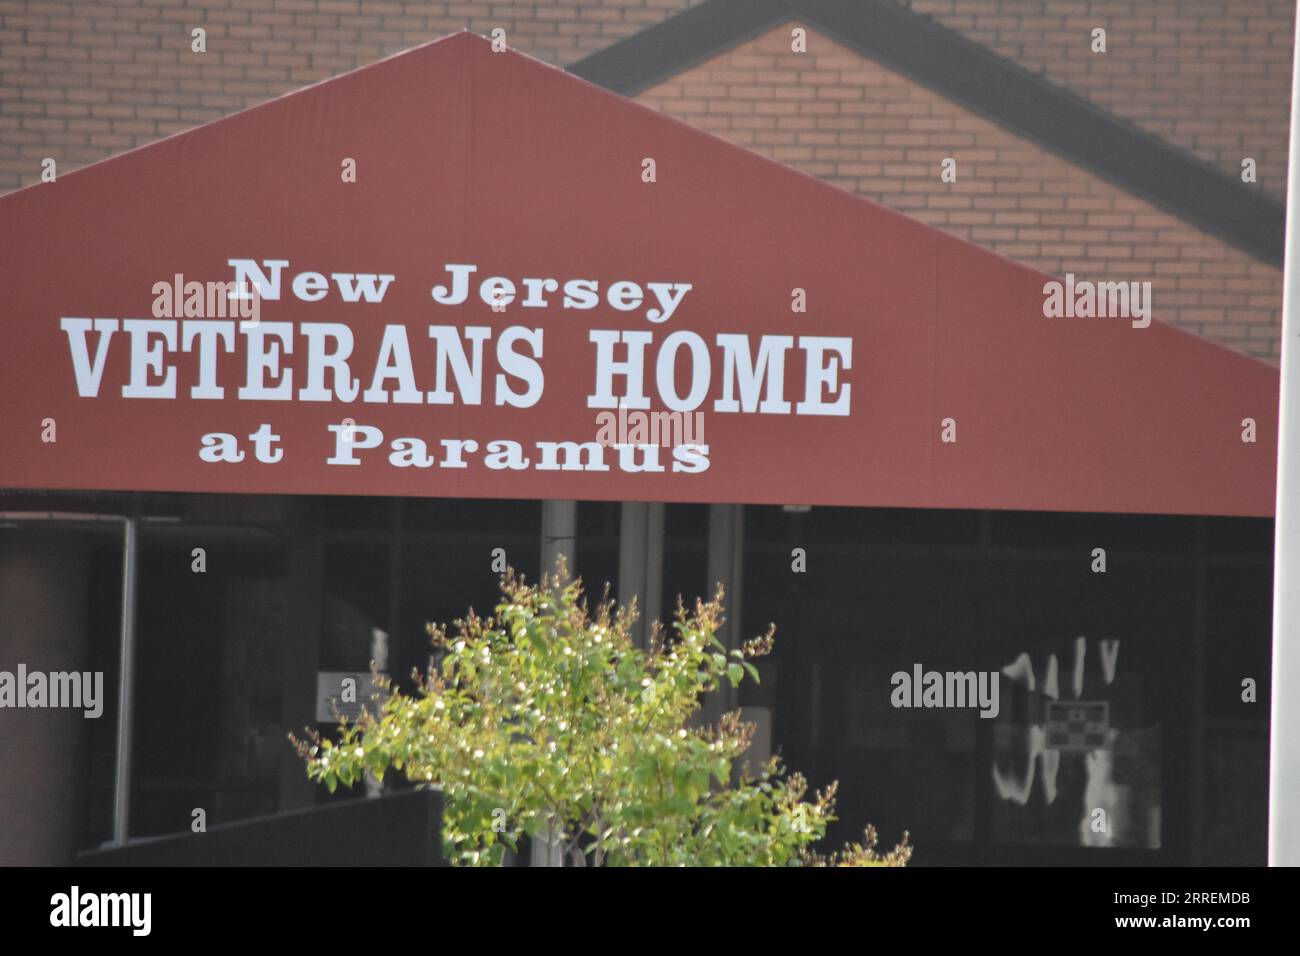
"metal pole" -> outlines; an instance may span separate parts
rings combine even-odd
[[[558,500],[542,501],[542,528],[541,575],[554,573],[557,558],[562,555],[566,558],[568,574],[573,577],[575,570],[576,501]]]
[[[642,618],[633,625],[632,638],[638,646],[645,646],[646,624],[647,525],[648,505],[642,502],[622,502],[620,510],[619,557],[618,572],[618,602],[626,608],[635,599]]]
[[[640,617],[632,628],[632,638],[639,647],[648,648],[652,623],[660,618],[663,581],[663,537],[665,514],[663,502],[623,502],[621,506],[618,598],[619,605],[628,606],[635,598]]]
[[[1269,864],[1276,866],[1300,866],[1300,693],[1296,689],[1300,684],[1300,406],[1300,255],[1300,30],[1300,14],[1297,10],[1293,58],[1283,306],[1281,333],[1281,368],[1275,532],[1273,624],[1273,654],[1271,680],[1269,820]]]
[[[725,622],[718,634],[719,639],[730,648],[739,647],[743,641],[741,617],[742,600],[741,585],[743,574],[743,527],[744,505],[709,504],[708,571],[706,598],[712,599],[717,584],[723,585]],[[737,701],[736,689],[724,683],[722,687],[705,695],[697,717],[703,724],[715,724],[723,714],[735,709]]]
[[[135,663],[135,630],[138,541],[138,517],[133,513],[124,523],[120,642],[120,666],[118,696],[116,763],[114,789],[114,810],[113,845],[122,846],[128,841],[130,797]]]
[[[643,609],[644,614],[642,636],[643,645],[648,648],[652,624],[660,618],[662,601],[665,513],[665,504],[660,501],[647,504],[645,555],[645,587]]]
[[[556,560],[561,554],[565,557],[569,576],[575,575],[576,501],[566,500],[549,500],[542,502],[541,553],[542,562],[541,573],[545,575],[554,573]],[[532,839],[529,866],[534,867],[560,867],[564,866],[562,836],[552,831],[545,836],[540,834]]]

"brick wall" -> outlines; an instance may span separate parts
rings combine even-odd
[[[1259,187],[1278,197],[1285,193],[1294,4],[1288,0],[895,0],[918,13],[924,14],[1196,155],[1238,177],[1243,156],[1257,159]],[[1094,55],[1090,48],[1093,27],[1107,30],[1107,53]]]
[[[1278,271],[821,36],[806,55],[791,54],[784,27],[643,93],[640,101],[1047,272],[1154,281],[1158,315],[1251,354],[1276,356],[1280,288]],[[562,66],[671,16],[700,0],[549,0],[543,3],[388,2],[384,0],[0,0],[0,193],[37,181],[42,157],[53,156],[62,172],[211,120],[459,29],[485,33],[502,26],[512,47]],[[1262,187],[1275,190],[1285,163],[1290,18],[1285,3],[1262,0],[1099,2],[1088,0],[901,0],[1236,173],[1242,152],[1257,157]],[[1087,53],[1088,31],[1099,16],[1105,19],[1110,53]],[[941,184],[938,163],[948,155],[958,160],[958,183]],[[190,52],[190,29],[207,30],[207,54]]]
[[[39,181],[41,158],[54,157],[61,173],[214,119],[466,27],[485,35],[498,26],[506,30],[509,46],[562,66],[683,10],[700,0],[570,0],[475,2],[395,2],[359,0],[0,0],[0,194]],[[191,53],[191,29],[205,28],[207,53]]]
[[[1281,272],[916,84],[810,30],[807,54],[791,53],[788,24],[642,93],[640,102],[1046,272],[1101,279],[1152,281],[1156,316],[1255,356],[1276,357],[1281,297]],[[939,168],[946,156],[957,160],[957,182],[942,183]]]

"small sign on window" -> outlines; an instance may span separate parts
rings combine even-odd
[[[1109,703],[1105,701],[1047,701],[1045,729],[1046,735],[1046,749],[1068,752],[1084,752],[1106,748],[1109,744]]]

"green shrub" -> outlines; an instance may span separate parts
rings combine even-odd
[[[702,693],[759,677],[751,659],[771,651],[773,632],[730,651],[715,636],[722,617],[721,590],[712,601],[678,608],[670,635],[655,626],[649,652],[635,646],[628,633],[636,611],[605,601],[590,613],[579,581],[566,581],[562,563],[555,577],[530,587],[510,572],[501,581],[502,598],[492,619],[469,614],[450,637],[442,626],[428,627],[441,661],[419,681],[417,694],[391,693],[379,713],[343,727],[337,744],[312,732],[306,741],[295,740],[310,777],[332,790],[393,769],[418,784],[440,787],[444,795],[444,851],[453,863],[500,865],[507,847],[517,849],[522,835],[559,841],[570,862],[593,865],[904,865],[911,851],[905,843],[883,858],[875,855],[873,830],[866,842],[827,859],[810,852],[833,818],[834,785],[809,797],[802,775],[786,774],[775,756],[752,777],[737,768],[755,729],[732,712],[711,728],[693,724]]]

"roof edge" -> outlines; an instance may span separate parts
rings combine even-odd
[[[1168,212],[1276,268],[1283,264],[1285,205],[1184,150],[1031,71],[951,29],[888,0],[708,0],[570,65],[567,71],[628,97],[734,47],[783,21],[802,20],[833,39]]]

